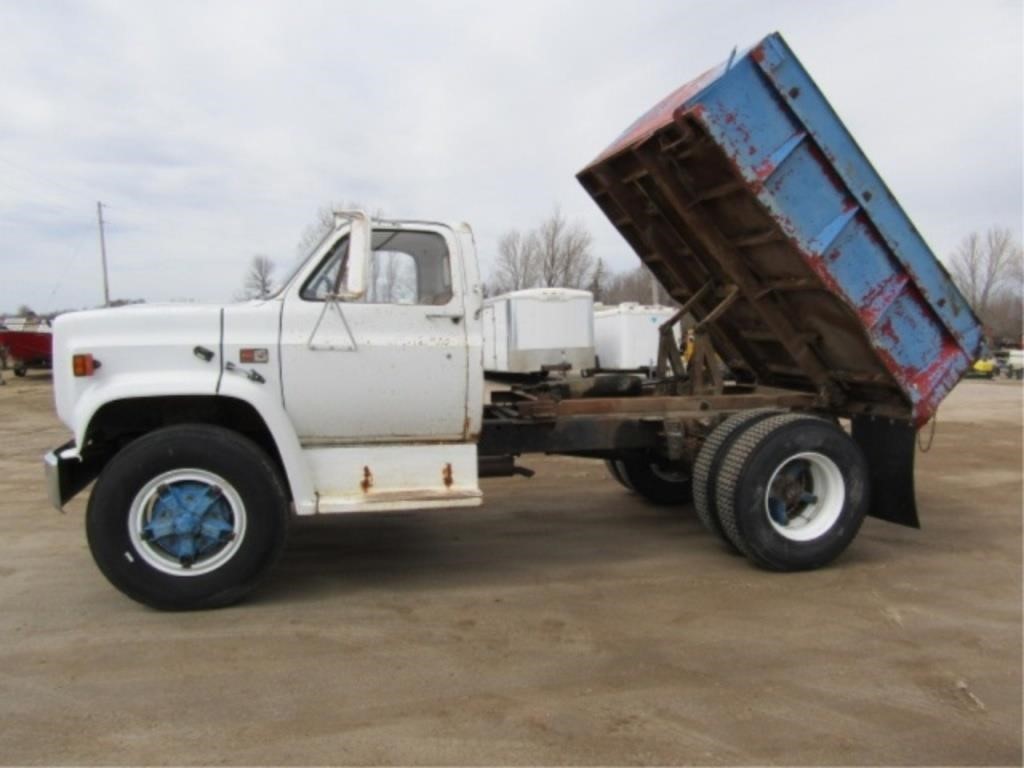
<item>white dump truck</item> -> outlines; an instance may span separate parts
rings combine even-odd
[[[621,484],[657,503],[692,506],[713,536],[763,569],[794,570],[825,566],[848,547],[866,514],[916,527],[913,481],[914,436],[977,356],[981,328],[962,296],[780,36],[774,35],[674,93],[634,124],[578,176],[584,188],[681,307],[672,319],[693,318],[694,353],[684,369],[671,322],[663,325],[655,376],[612,374],[538,380],[484,397],[481,281],[470,227],[429,221],[372,221],[362,212],[341,212],[321,242],[270,299],[220,306],[148,305],[66,314],[54,323],[53,363],[56,410],[73,438],[44,457],[48,490],[58,508],[95,480],[86,509],[86,533],[94,560],[114,586],[142,603],[169,609],[216,607],[239,600],[267,573],[281,551],[291,515],[468,507],[482,503],[478,476],[523,472],[516,459],[535,452],[603,459]],[[718,357],[733,375],[722,381]]]

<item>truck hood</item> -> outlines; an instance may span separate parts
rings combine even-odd
[[[114,397],[123,391],[134,397],[161,394],[161,388],[171,392],[187,384],[193,391],[215,393],[222,362],[217,355],[207,361],[194,351],[200,346],[217,354],[221,343],[223,306],[190,304],[147,304],[69,313],[59,316],[54,323],[53,352],[54,395],[57,412],[62,421],[75,431],[80,417],[76,413],[84,401]],[[75,378],[72,371],[72,355],[90,353],[99,364],[93,376]]]

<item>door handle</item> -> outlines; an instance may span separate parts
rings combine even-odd
[[[251,381],[262,384],[265,383],[265,378],[258,372],[254,369],[245,370],[235,365],[233,362],[229,361],[225,363],[225,370],[237,373],[244,376]]]
[[[460,312],[427,312],[426,317],[430,319],[438,319],[445,318],[450,319],[453,323],[457,323],[464,317],[464,313]]]

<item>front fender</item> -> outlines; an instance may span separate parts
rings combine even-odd
[[[292,492],[297,514],[314,514],[317,509],[316,493],[302,448],[291,421],[284,409],[277,388],[270,388],[270,384],[253,381],[244,376],[227,371],[222,378],[218,394],[244,401],[253,407],[262,418],[273,438],[281,458]]]
[[[211,380],[208,374],[182,373],[169,381],[165,375],[157,378],[145,373],[125,373],[83,392],[74,409],[74,446],[60,452],[62,459],[82,459],[81,448],[84,444],[91,424],[96,415],[104,406],[120,401],[145,398],[204,396],[216,396],[240,400],[251,406],[262,419],[278,450],[293,496],[297,513],[306,515],[316,513],[316,495],[298,438],[275,392],[245,378],[226,371],[218,391],[215,378]]]
[[[73,407],[70,423],[75,439],[75,449],[64,453],[65,458],[76,457],[84,444],[90,424],[98,411],[104,406],[117,401],[151,397],[190,396],[190,395],[209,396],[216,394],[217,372],[197,371],[182,371],[174,374],[172,382],[165,372],[158,376],[147,372],[126,372],[108,377],[98,377],[88,389],[81,392]]]

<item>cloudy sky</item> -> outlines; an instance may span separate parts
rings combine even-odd
[[[107,203],[110,279],[113,298],[228,300],[237,292],[252,254],[267,253],[283,266],[294,262],[298,238],[319,207],[331,201],[358,200],[395,216],[470,221],[476,232],[486,273],[499,235],[510,227],[530,227],[557,205],[593,231],[596,254],[620,270],[637,260],[574,180],[574,175],[636,117],[672,89],[772,31],[781,30],[937,253],[946,256],[966,233],[998,224],[1022,231],[1022,4],[1019,0],[939,2],[933,0],[582,2],[238,2],[43,2],[0,0],[0,312],[27,303],[39,311],[95,305],[102,300],[95,204]]]

